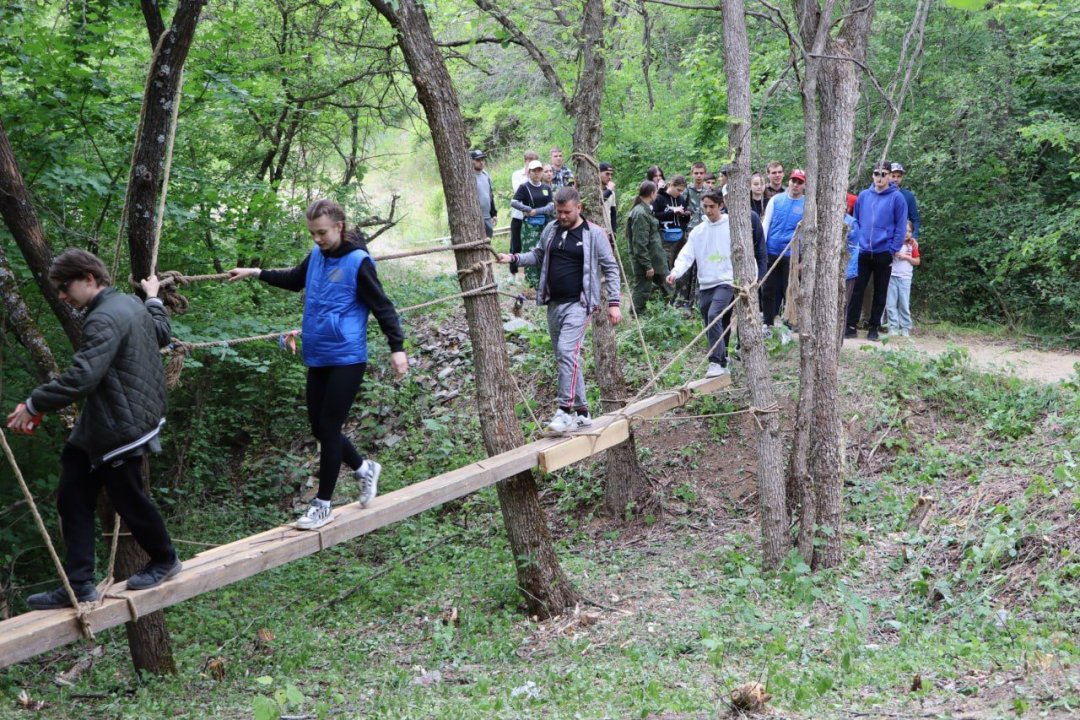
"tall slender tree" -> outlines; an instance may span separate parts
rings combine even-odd
[[[572,157],[586,215],[595,220],[602,220],[602,193],[596,156],[602,135],[601,108],[606,66],[604,36],[605,26],[605,9],[603,0],[582,0],[580,22],[576,25],[557,5],[553,10],[556,22],[573,31],[576,42],[577,74],[572,92],[566,88],[549,53],[544,51],[494,0],[474,0],[477,6],[493,18],[534,61],[566,112],[574,121]],[[628,440],[606,451],[606,475],[604,507],[612,516],[625,517],[630,507],[642,507],[649,501],[649,486],[647,477],[638,460],[635,437],[632,431]],[[603,312],[594,313],[592,321],[595,366],[606,412],[625,405],[626,383],[617,354],[614,329]]]
[[[484,236],[474,182],[467,158],[468,146],[458,98],[423,5],[413,0],[368,0],[397,32],[397,41],[415,84],[417,97],[426,114],[442,180],[453,244],[462,244]],[[573,606],[579,598],[558,562],[539,500],[533,473],[529,470],[496,485],[520,586],[529,614],[547,618]],[[496,294],[482,294],[464,299],[476,373],[477,399],[484,445],[490,455],[519,447],[525,440],[514,411],[516,401]],[[473,249],[455,252],[458,269],[464,271],[489,258],[486,251]],[[486,273],[464,272],[461,282],[463,290],[477,289],[492,277]]]
[[[758,438],[758,488],[763,560],[766,567],[775,568],[781,564],[791,545],[788,529],[783,467],[783,442],[780,420],[761,326],[757,292],[742,290],[737,296],[737,311],[741,349],[752,405],[757,410]],[[727,81],[729,128],[729,143],[733,154],[728,181],[727,205],[731,235],[731,245],[737,285],[745,289],[750,288],[758,276],[753,248],[750,197],[751,151],[750,57],[743,0],[724,0],[722,6],[724,65]]]

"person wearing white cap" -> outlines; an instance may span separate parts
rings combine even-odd
[[[541,233],[555,210],[551,185],[542,183],[543,164],[538,160],[532,160],[527,164],[528,180],[517,188],[510,205],[523,214],[523,223],[521,237],[521,254],[527,253],[535,247],[539,241]],[[539,279],[539,270],[535,267],[528,267],[524,273],[529,286],[535,287]]]

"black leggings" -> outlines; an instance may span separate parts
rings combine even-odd
[[[320,443],[321,451],[320,458],[318,499],[327,501],[331,500],[343,462],[356,471],[365,459],[342,432],[346,418],[362,383],[366,367],[366,362],[343,366],[313,367],[308,369],[306,391],[309,420],[315,437]]]
[[[521,253],[522,248],[521,241],[521,233],[523,220],[519,218],[512,218],[510,226],[510,254]],[[511,261],[509,270],[511,274],[516,274],[518,270],[518,264]]]
[[[105,463],[91,470],[91,457],[83,450],[69,443],[64,446],[61,456],[61,472],[57,495],[57,505],[66,548],[65,570],[71,583],[93,582],[95,578],[95,509],[99,492],[104,487],[114,507],[136,540],[154,563],[175,563],[176,555],[161,515],[145,491],[141,470],[142,456]]]

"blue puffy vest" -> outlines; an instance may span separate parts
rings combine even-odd
[[[371,257],[363,249],[356,249],[340,257],[328,257],[316,246],[309,255],[305,289],[305,305],[302,328],[303,361],[307,367],[340,366],[367,362],[367,329],[369,308],[357,300],[357,276],[361,263]]]
[[[780,255],[792,238],[796,228],[803,217],[805,198],[793,199],[785,192],[773,197],[770,201],[774,206],[767,231],[767,252],[771,255]],[[784,256],[791,256],[791,247],[783,252]]]

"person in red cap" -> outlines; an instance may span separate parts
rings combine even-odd
[[[802,169],[793,169],[790,176],[787,191],[771,198],[768,203],[762,223],[766,239],[768,267],[779,261],[775,269],[766,282],[765,289],[764,322],[766,326],[771,326],[779,313],[786,294],[792,249],[790,243],[803,217],[805,199],[804,194],[806,175]]]

